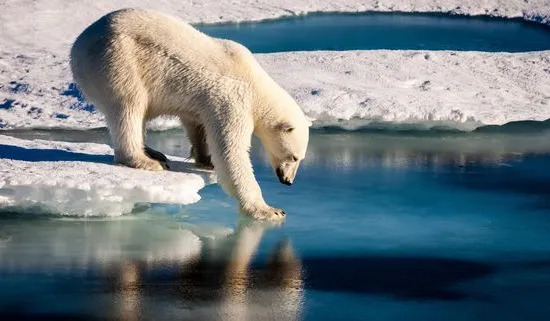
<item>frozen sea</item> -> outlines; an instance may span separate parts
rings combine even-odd
[[[209,185],[200,191],[202,200],[192,205],[141,204],[133,213],[117,218],[91,219],[37,215],[30,213],[0,213],[0,319],[111,320],[515,320],[548,320],[550,289],[550,171],[550,131],[543,128],[528,130],[520,125],[519,129],[481,130],[473,133],[370,131],[352,133],[334,130],[316,130],[312,135],[307,157],[293,186],[280,185],[268,165],[260,145],[255,141],[252,155],[256,174],[268,202],[285,209],[289,215],[281,227],[250,222],[238,216],[235,201],[224,195],[218,185]],[[107,131],[21,131],[4,132],[17,137],[108,143]],[[149,133],[150,143],[165,153],[187,156],[189,147],[181,130]]]

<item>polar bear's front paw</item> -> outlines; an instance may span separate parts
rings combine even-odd
[[[275,221],[284,219],[286,214],[283,210],[266,205],[259,207],[255,207],[248,209],[243,210],[244,213],[255,219],[262,220],[271,221]]]

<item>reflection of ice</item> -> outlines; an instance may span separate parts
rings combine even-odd
[[[465,166],[471,163],[489,163],[497,165],[504,165],[507,160],[514,159],[520,154],[546,153],[550,152],[550,148],[547,144],[550,134],[542,133],[525,135],[509,134],[478,134],[474,133],[464,134],[434,135],[411,135],[355,133],[346,133],[323,135],[312,135],[304,163],[321,165],[346,171],[351,171],[363,168],[375,168],[381,166],[388,168],[431,168],[436,169],[445,166]]]
[[[3,219],[0,225],[0,234],[9,235],[9,239],[0,250],[0,274],[6,277],[38,273],[70,276],[95,275],[101,286],[114,299],[108,300],[109,308],[97,309],[98,313],[110,319],[128,320],[149,319],[212,320],[298,320],[303,301],[303,286],[301,266],[288,240],[279,244],[263,268],[251,264],[266,227],[255,222],[242,221],[235,232],[228,232],[228,228],[218,226],[209,228],[187,224],[183,225],[170,221],[138,217],[133,219],[94,221],[68,220],[23,220]],[[71,287],[86,290],[86,282],[75,281]]]
[[[199,252],[201,243],[198,236],[188,230],[168,226],[167,222],[139,219],[130,216],[128,219],[87,221],[77,220],[24,220],[6,219],[2,221],[0,232],[8,238],[4,243],[4,248],[0,253],[0,264],[3,270],[26,271],[56,269],[69,269],[74,268],[85,269],[108,265],[121,260],[141,259],[148,264],[165,261],[176,262],[182,262]]]

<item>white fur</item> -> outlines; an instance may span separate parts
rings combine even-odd
[[[265,147],[281,182],[292,183],[300,161],[305,157],[310,123],[290,95],[274,82],[245,47],[235,42],[209,37],[176,18],[154,11],[134,9],[126,9],[107,14],[89,27],[77,38],[71,51],[71,67],[74,78],[88,100],[104,113],[114,145],[116,162],[132,167],[153,170],[163,170],[163,164],[157,152],[144,145],[144,122],[160,115],[172,115],[180,118],[193,145],[192,155],[200,165],[210,166],[210,156],[222,188],[238,199],[242,211],[256,218],[271,219],[283,217],[284,211],[267,206],[254,176],[249,155],[252,134],[257,135]]]

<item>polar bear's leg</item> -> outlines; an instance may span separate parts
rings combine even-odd
[[[167,164],[168,160],[166,156],[162,153],[152,148],[145,144],[144,145],[144,151],[147,156],[160,162],[164,163],[164,166],[168,168]],[[142,126],[143,130],[143,134],[142,132],[144,143],[146,140],[146,132],[147,134],[146,125],[146,120],[148,119],[144,119]]]
[[[123,100],[121,105],[117,108],[113,108],[113,114],[106,117],[114,147],[116,163],[128,166],[134,168],[159,171],[164,169],[163,165],[157,160],[151,158],[146,155],[143,134],[144,117],[146,106],[144,103],[140,103],[135,100],[130,99],[128,100]]]
[[[210,157],[206,137],[205,128],[201,125],[190,121],[182,120],[182,124],[184,125],[188,137],[192,146],[190,152],[191,158],[195,159],[196,164],[200,167],[209,169],[213,169],[214,167],[211,161],[211,155]]]
[[[260,187],[255,178],[249,153],[253,128],[252,122],[248,123],[240,117],[232,115],[226,115],[227,117],[222,120],[218,119],[210,120],[205,123],[205,127],[207,143],[211,151],[211,158],[220,184],[227,193],[236,197],[238,201],[241,212],[250,216],[256,219],[267,220],[280,220],[286,215],[283,210],[271,207],[264,200]]]

